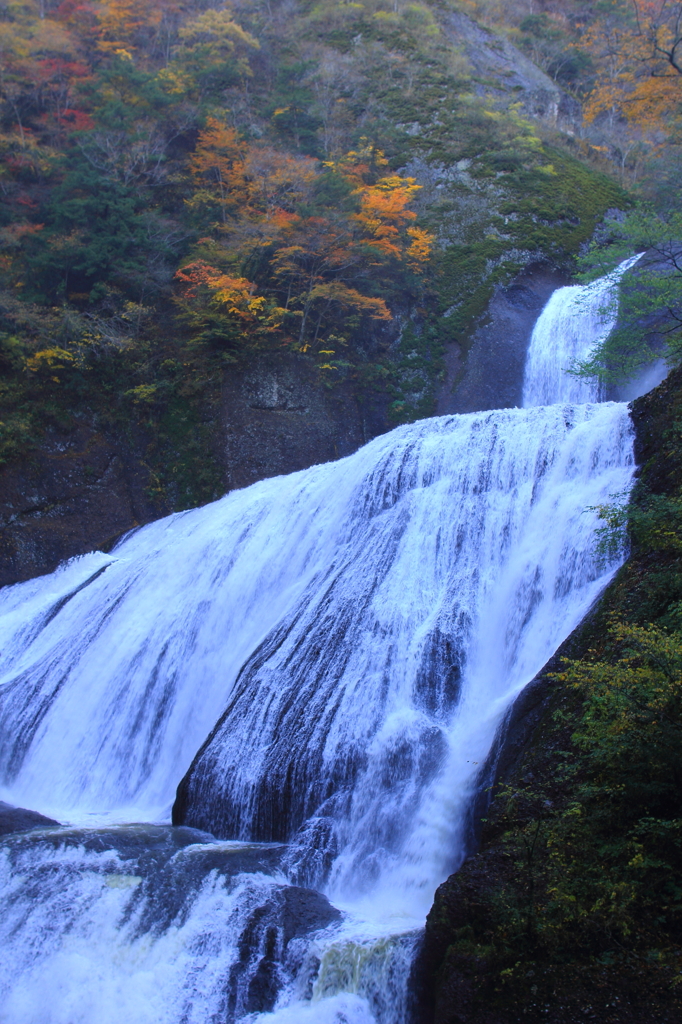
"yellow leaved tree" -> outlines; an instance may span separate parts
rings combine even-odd
[[[682,3],[665,0],[612,0],[609,6],[602,5],[602,13],[584,33],[580,44],[593,58],[597,74],[594,86],[585,103],[584,113],[587,124],[599,123],[614,130],[621,126],[631,144],[639,144],[654,150],[661,146],[679,115],[682,102]]]

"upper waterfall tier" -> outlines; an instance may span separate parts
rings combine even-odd
[[[576,362],[585,361],[594,350],[608,335],[616,324],[618,287],[621,277],[640,259],[638,255],[624,261],[611,273],[585,286],[570,286],[557,289],[552,295],[537,321],[532,334],[526,362],[523,396],[523,407],[553,404],[557,402],[578,403],[600,401],[600,382],[576,377],[567,372]]]

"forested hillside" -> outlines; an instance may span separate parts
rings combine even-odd
[[[379,396],[386,427],[431,412],[444,341],[463,345],[496,285],[538,259],[567,269],[608,208],[628,206],[610,150],[580,137],[578,94],[596,88],[590,52],[579,49],[580,21],[550,10],[528,18],[511,5],[355,3],[116,2],[96,4],[67,1],[2,4],[2,295],[2,459],[10,465],[39,449],[46,434],[68,436],[83,426],[125,437],[134,462],[145,467],[147,499],[161,511],[206,501],[225,489],[225,474],[215,450],[222,385],[238,369],[295,352],[316,373],[319,387]],[[557,64],[544,51],[568,54]],[[494,24],[493,34],[468,16]]]

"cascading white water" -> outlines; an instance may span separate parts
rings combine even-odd
[[[609,334],[616,324],[618,305],[618,287],[621,277],[641,258],[639,254],[624,261],[612,272],[586,286],[570,286],[558,289],[553,293],[537,321],[532,334],[527,357],[523,395],[523,407],[564,402],[579,403],[599,401],[601,397],[599,381],[580,378],[568,373],[575,363],[586,360],[592,352]]]
[[[400,1024],[404,1013],[404,993],[414,936],[440,882],[464,854],[467,808],[505,710],[587,611],[620,562],[597,551],[593,507],[628,489],[633,471],[632,435],[625,405],[539,404],[564,401],[564,356],[554,359],[549,350],[580,345],[568,358],[585,358],[604,328],[598,314],[617,276],[594,287],[555,292],[537,326],[527,369],[525,409],[443,417],[398,428],[341,461],[256,484],[204,508],[170,517],[134,532],[109,555],[95,553],[73,561],[54,574],[0,591],[0,796],[90,829],[10,837],[0,845],[0,920],[5,969],[0,968],[0,1019],[8,1024],[164,1024],[242,1020]],[[166,820],[179,781],[183,780],[175,816],[192,828],[140,833],[106,823]],[[344,913],[342,920],[322,897],[296,886],[320,887]]]

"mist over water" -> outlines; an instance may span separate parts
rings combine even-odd
[[[0,1020],[9,1024],[169,1024],[243,1021],[400,1024],[406,1013],[405,991],[415,942],[435,889],[466,853],[468,808],[501,720],[512,701],[582,618],[621,562],[597,550],[594,506],[629,488],[633,472],[632,433],[626,405],[603,403],[562,371],[573,358],[585,358],[606,329],[601,310],[616,287],[618,272],[586,289],[561,289],[552,296],[532,335],[523,408],[436,418],[398,428],[339,461],[256,484],[203,508],[169,517],[134,532],[112,552],[75,559],[50,576],[0,591],[0,797],[52,816],[74,827],[10,837],[0,844]],[[181,829],[168,826],[177,786],[183,782],[175,813]]]

